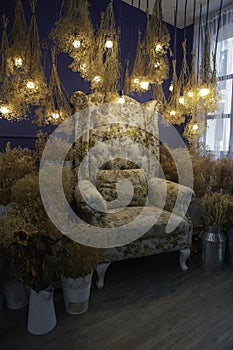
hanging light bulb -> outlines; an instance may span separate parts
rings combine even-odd
[[[191,91],[190,91],[187,93],[188,97],[191,97],[189,98],[193,97],[194,93]]]
[[[149,82],[147,81],[144,81],[140,82],[140,87],[145,90],[148,90],[149,86]]]
[[[10,109],[6,106],[1,106],[0,109],[0,113],[4,115],[6,115],[10,113]]]
[[[102,80],[100,76],[95,76],[93,79],[94,82],[98,83]]]
[[[201,88],[199,94],[201,97],[204,97],[208,95],[210,91],[208,88]]]
[[[28,89],[34,89],[35,87],[35,83],[32,81],[28,81],[26,85]]]
[[[16,57],[14,61],[16,62],[14,62],[16,67],[21,67],[23,65],[23,61],[21,57]]]
[[[110,49],[111,48],[113,47],[113,41],[108,39],[107,41],[106,39],[105,46],[105,47]]]
[[[74,48],[80,48],[81,44],[81,41],[79,40],[74,40],[73,44]]]
[[[85,63],[80,65],[81,70],[85,71],[84,70],[88,67],[87,66]]]
[[[198,124],[196,122],[194,125],[193,123],[192,129],[193,131],[197,131],[198,129]]]
[[[52,113],[52,118],[56,120],[60,118],[60,113],[59,115],[58,111],[54,111],[56,112]]]
[[[157,44],[155,48],[157,52],[158,52],[162,50],[162,45],[161,44]]]
[[[123,104],[125,103],[125,100],[124,95],[122,89],[119,93],[119,96],[118,103]]]
[[[176,114],[176,112],[177,111],[174,110],[170,111],[170,115],[173,116],[177,115]]]
[[[179,103],[183,105],[184,105],[185,101],[184,97],[182,95],[179,99]]]

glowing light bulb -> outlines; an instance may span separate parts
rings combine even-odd
[[[149,87],[149,82],[147,81],[144,81],[140,82],[140,87],[145,90],[147,90]]]
[[[6,106],[1,106],[0,109],[0,113],[2,113],[4,115],[8,114],[10,111],[8,107]]]
[[[171,91],[172,93],[173,89],[173,84],[171,83],[169,87],[169,91]]]
[[[87,65],[84,63],[85,64],[81,64],[80,67],[83,71],[87,68]]]
[[[162,49],[162,45],[161,44],[157,44],[155,49],[157,50],[155,51],[161,51]]]
[[[27,86],[28,89],[34,89],[35,87],[35,83],[32,81],[28,81],[26,86]]]
[[[176,112],[177,111],[174,110],[170,111],[170,115],[173,116],[177,115],[176,114]]]
[[[160,66],[160,61],[159,63],[158,61],[154,63],[154,67],[157,68]]]
[[[135,84],[138,84],[139,83],[139,79],[137,78],[135,78],[134,81]]]
[[[208,95],[210,91],[208,88],[202,88],[199,93],[201,97],[204,97]]]
[[[58,112],[54,112],[53,114],[52,112],[52,118],[56,120],[57,119],[59,119],[60,115]]]
[[[198,124],[196,122],[192,127],[193,131],[197,131],[198,129]]]
[[[15,66],[19,67],[22,66],[23,62],[22,58],[21,57],[17,57],[16,59],[15,57]]]
[[[81,41],[79,40],[74,40],[73,44],[74,48],[80,48],[81,44]]]
[[[183,105],[185,101],[184,97],[180,97],[179,99],[179,103]]]
[[[191,91],[189,91],[187,95],[189,96],[187,97],[193,97],[194,93]]]
[[[112,48],[113,46],[113,41],[111,40],[106,40],[105,45],[106,48]]]
[[[101,77],[99,76],[95,76],[93,80],[98,83],[101,81]]]
[[[118,102],[118,103],[123,104],[125,103],[125,99],[124,96],[120,96]]]

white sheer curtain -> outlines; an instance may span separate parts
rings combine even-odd
[[[201,141],[205,143],[215,154],[218,157],[226,154],[233,150],[233,93],[232,95],[233,88],[233,5],[230,5],[222,10],[222,14],[220,20],[220,27],[218,35],[216,61],[217,77],[219,94],[220,96],[218,109],[210,115],[206,115],[207,121],[207,128],[205,134],[201,137]],[[194,30],[194,49],[197,53],[196,58],[196,66],[201,63],[205,40],[205,32],[206,22],[204,19],[201,24],[199,39],[199,23],[195,23]],[[218,13],[210,15],[207,27],[210,45],[210,58],[212,58],[215,51],[216,39],[219,18]]]

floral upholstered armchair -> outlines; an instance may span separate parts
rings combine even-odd
[[[116,99],[104,104],[94,94],[87,96],[77,92],[73,97],[73,103],[78,111],[82,114],[77,123],[76,128],[78,135],[76,142],[78,183],[75,190],[75,195],[78,214],[83,221],[96,228],[96,232],[103,230],[103,238],[98,246],[104,248],[103,261],[97,268],[98,281],[96,286],[102,289],[106,271],[110,263],[119,260],[135,258],[171,251],[180,251],[179,260],[180,266],[183,271],[187,270],[186,260],[190,255],[190,248],[192,240],[192,226],[186,214],[193,192],[191,188],[159,178],[159,147],[158,114],[155,107],[155,102],[150,102],[142,105],[132,99],[126,98],[125,104],[120,104]]]

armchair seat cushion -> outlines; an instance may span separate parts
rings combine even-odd
[[[100,227],[120,227],[129,223],[136,219],[139,214],[143,211],[143,215],[135,224],[139,230],[141,226],[142,233],[145,225],[150,227],[151,222],[151,229],[140,238],[139,239],[141,240],[153,238],[158,238],[171,235],[179,235],[183,233],[186,234],[190,230],[189,223],[187,217],[181,217],[165,210],[160,211],[162,209],[154,206],[149,206],[141,207],[128,207],[120,209],[113,209],[109,212],[104,215],[101,220],[97,219],[93,222],[94,225]],[[166,226],[170,218],[174,224],[174,230],[170,233],[166,233]]]

